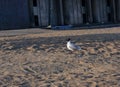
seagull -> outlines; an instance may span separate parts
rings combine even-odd
[[[81,50],[80,46],[78,46],[73,43],[72,43],[70,38],[68,38],[67,41],[67,46],[68,50],[73,51],[77,50]]]

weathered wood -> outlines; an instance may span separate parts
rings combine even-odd
[[[63,0],[59,0],[60,6],[60,13],[61,23],[59,24],[64,25],[64,18],[63,5]]]
[[[116,9],[117,21],[120,22],[120,0],[116,0]]]
[[[100,0],[92,0],[92,8],[93,18],[93,22],[96,23],[100,23],[101,22],[100,15]]]
[[[102,1],[100,3],[100,7],[101,11],[100,9],[101,17],[101,23],[107,23],[108,21],[108,17],[107,13],[108,15],[107,10],[107,5],[106,0],[99,0]]]
[[[44,26],[48,26],[49,24],[49,0],[40,0],[36,1],[38,2],[38,13],[39,11],[38,15],[39,21],[39,26],[43,27]]]
[[[111,0],[111,11],[112,19],[113,23],[116,23],[117,19],[116,21],[116,11],[115,0]]]
[[[0,29],[8,29],[19,28],[23,28],[30,27],[30,20],[29,7],[28,0],[0,0]]]
[[[77,3],[78,5],[77,0],[74,0],[73,3],[73,7],[72,5],[73,9],[74,20],[74,24],[77,24],[78,20],[77,18],[78,18],[77,12],[78,13]]]
[[[76,3],[77,9],[77,24],[75,25],[79,25],[83,23],[83,19],[82,10],[82,5],[81,0],[77,0],[77,5]]]
[[[71,7],[73,6],[69,3],[73,0],[63,0],[63,7],[64,19],[64,25],[72,24],[71,23],[70,14],[72,18],[72,12],[73,14]],[[71,10],[71,14],[70,12]],[[70,7],[70,8],[69,9],[69,7]],[[69,12],[69,10],[70,10],[70,11]]]
[[[88,0],[87,5],[88,11],[87,9],[88,13],[88,21],[89,23],[93,23],[93,19],[92,12],[92,5],[91,0]]]
[[[28,1],[29,14],[30,16],[29,15],[30,22],[30,26],[33,27],[35,26],[34,19],[33,6],[33,1],[31,0]]]
[[[73,25],[79,25],[83,23],[82,12],[81,0],[64,0],[63,3],[64,19],[65,24],[64,22],[64,24]]]
[[[66,9],[65,12],[66,10],[65,14],[66,12],[65,17],[66,15],[65,20],[66,24],[71,24],[72,26],[75,22],[74,21],[75,18],[74,17],[73,4],[73,0],[66,0],[64,6],[65,6],[67,7],[63,9]],[[67,16],[68,16],[68,17],[67,18]]]
[[[88,23],[104,23],[115,22],[117,20],[120,20],[119,14],[120,14],[119,8],[120,1],[118,0],[119,1],[114,0],[110,0],[110,3],[105,0],[58,0],[60,1],[52,0],[38,0],[39,7],[38,5],[39,11],[39,25],[41,26],[45,26],[52,25],[50,26],[65,25],[76,25],[80,26],[81,24]],[[115,5],[115,1],[118,2],[119,2],[119,5],[117,2]],[[116,16],[119,17],[118,19],[116,19]],[[110,9],[108,12],[108,8]],[[117,12],[118,10],[119,12]],[[111,5],[108,5],[109,4]]]

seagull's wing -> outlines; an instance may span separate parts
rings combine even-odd
[[[76,44],[71,43],[69,47],[74,50],[81,50],[80,46],[74,45]]]

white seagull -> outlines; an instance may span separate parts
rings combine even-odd
[[[77,50],[81,50],[80,46],[78,46],[73,43],[72,43],[70,38],[68,38],[67,41],[67,46],[68,50],[73,51]]]

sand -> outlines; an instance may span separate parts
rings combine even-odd
[[[43,33],[19,35],[11,36],[1,36],[0,39],[0,87],[120,87],[120,33],[120,29],[118,28],[114,30],[111,29],[103,30],[100,29],[90,30],[83,31],[85,30],[77,30],[57,31],[47,30]],[[66,47],[66,40],[69,36],[70,37],[74,43],[80,46],[81,46],[82,50],[80,51],[76,51],[71,53]]]

